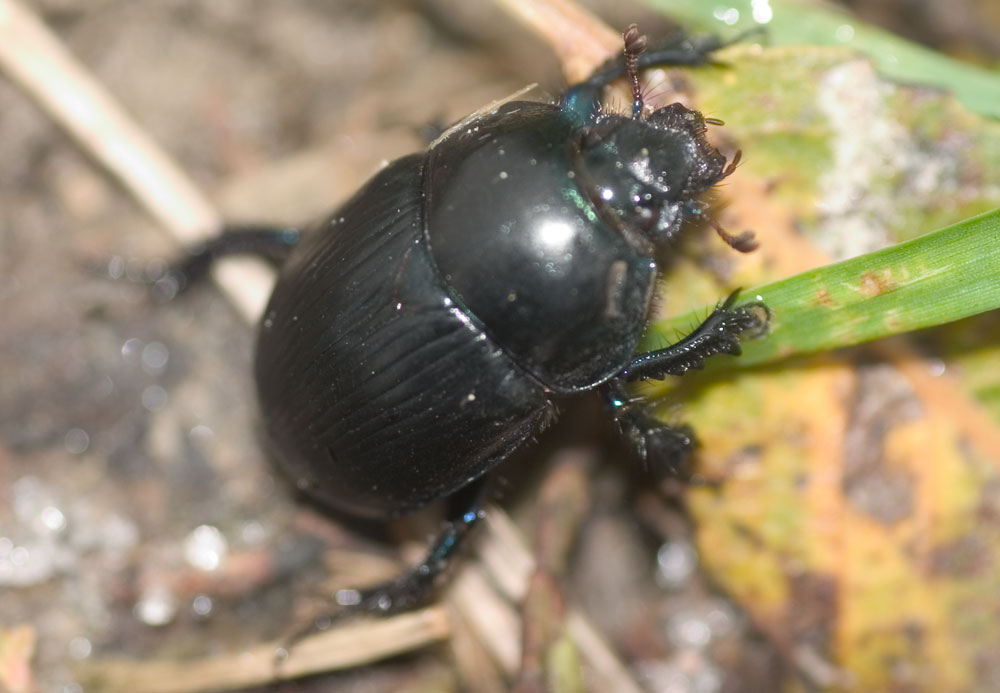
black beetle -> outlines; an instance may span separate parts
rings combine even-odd
[[[730,163],[705,138],[706,118],[678,103],[646,113],[636,71],[645,65],[706,64],[719,41],[679,39],[650,52],[634,24],[624,33],[624,58],[611,59],[586,81],[569,87],[558,104],[515,101],[467,119],[435,141],[426,152],[405,156],[381,170],[338,210],[303,233],[271,228],[225,233],[197,251],[162,281],[170,294],[202,273],[219,256],[248,251],[281,263],[281,271],[260,327],[254,368],[262,416],[275,456],[300,487],[324,503],[357,516],[389,519],[447,497],[453,502],[446,526],[423,562],[397,580],[365,591],[346,590],[337,596],[341,605],[382,613],[415,607],[429,598],[434,582],[463,536],[482,517],[481,488],[488,472],[554,418],[553,398],[599,389],[624,435],[641,457],[661,468],[676,470],[694,445],[689,429],[664,425],[626,395],[624,382],[687,372],[715,353],[739,353],[739,334],[765,328],[767,309],[757,303],[735,308],[735,292],[695,330],[673,346],[637,356],[633,355],[645,328],[657,270],[653,250],[674,238],[685,220],[705,212],[698,196],[734,171],[738,155]],[[632,115],[604,112],[598,101],[604,86],[625,73],[632,83]],[[727,242],[743,252],[755,246],[749,234],[734,238],[712,223]]]

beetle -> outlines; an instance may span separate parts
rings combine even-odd
[[[600,392],[627,442],[650,466],[677,471],[694,446],[691,429],[662,424],[626,393],[625,382],[683,374],[716,353],[740,353],[740,335],[764,331],[768,317],[761,303],[737,307],[735,292],[687,336],[665,349],[634,355],[647,323],[657,270],[654,252],[675,238],[686,220],[706,214],[701,194],[735,171],[739,153],[730,162],[706,140],[706,124],[721,124],[677,103],[647,113],[637,72],[648,65],[707,64],[720,41],[682,37],[650,50],[634,24],[624,32],[624,55],[608,61],[583,82],[570,86],[557,103],[513,101],[464,120],[421,152],[403,157],[383,168],[334,213],[304,229],[229,230],[192,253],[160,282],[170,295],[204,274],[214,260],[235,253],[261,254],[281,267],[258,331],[254,371],[261,415],[273,456],[301,489],[328,506],[359,517],[388,519],[448,498],[447,522],[423,561],[397,579],[366,590],[342,590],[336,597],[343,610],[387,613],[413,608],[430,599],[436,580],[469,530],[483,517],[482,491],[489,472],[555,418],[555,399],[594,390]],[[632,85],[631,115],[606,111],[599,103],[604,86],[624,74]],[[731,236],[710,219],[718,234],[738,251],[755,247],[751,234]]]

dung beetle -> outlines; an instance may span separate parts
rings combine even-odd
[[[343,590],[336,599],[348,611],[392,612],[413,608],[430,599],[436,579],[463,538],[482,517],[482,490],[487,473],[555,418],[555,399],[597,389],[632,449],[652,467],[676,471],[694,447],[690,429],[662,424],[626,393],[625,382],[683,374],[716,353],[738,354],[740,333],[763,331],[768,317],[760,303],[735,307],[735,292],[686,337],[665,349],[634,355],[647,323],[657,270],[653,252],[675,238],[686,220],[705,214],[698,196],[732,173],[740,155],[729,161],[706,140],[706,118],[678,103],[647,113],[639,83],[638,69],[652,65],[705,65],[721,42],[680,38],[649,51],[635,24],[624,32],[624,56],[609,60],[585,81],[569,87],[557,104],[513,101],[463,121],[436,140],[427,151],[403,157],[383,168],[338,210],[302,231],[275,228],[226,231],[193,253],[164,279],[172,293],[202,274],[217,257],[237,253],[261,254],[281,267],[261,324],[256,345],[255,376],[261,414],[273,455],[302,490],[335,509],[365,518],[393,518],[441,499],[450,500],[445,527],[422,562],[396,580],[365,590]],[[599,105],[604,86],[624,74],[633,87],[631,115],[608,112]],[[737,250],[754,248],[752,235],[731,236],[715,223],[716,232]]]

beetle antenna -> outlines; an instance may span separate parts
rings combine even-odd
[[[708,221],[716,232],[729,246],[738,251],[744,253],[750,252],[756,249],[759,245],[753,232],[749,231],[745,231],[735,236],[726,231],[719,222],[712,218],[708,218]]]
[[[639,33],[638,24],[632,23],[623,33],[626,74],[631,84],[633,100],[632,107],[632,118],[637,119],[641,117],[644,105],[638,73],[638,65],[639,57],[645,50],[648,44],[647,37]]]

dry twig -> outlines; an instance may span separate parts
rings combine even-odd
[[[0,68],[16,83],[96,161],[103,166],[181,243],[190,245],[214,233],[221,225],[221,217],[211,204],[170,157],[142,129],[32,12],[17,0],[0,0]],[[272,280],[263,264],[248,258],[220,264],[213,276],[247,320],[255,321],[263,310]]]
[[[359,621],[325,632],[315,634],[298,642],[286,659],[276,666],[275,655],[281,643],[267,643],[237,654],[188,662],[172,660],[154,661],[101,659],[88,664],[82,672],[88,689],[114,691],[142,691],[146,693],[186,693],[247,687],[284,679],[363,665],[447,638],[450,634],[449,620],[443,606],[435,606],[423,610],[404,614],[388,619]]]

